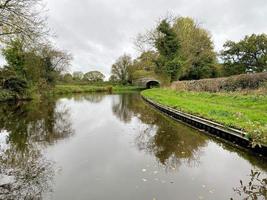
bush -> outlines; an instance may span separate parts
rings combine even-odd
[[[206,79],[187,81],[181,81],[173,82],[171,86],[171,88],[179,91],[202,91],[211,92],[232,91],[252,90],[256,89],[265,88],[267,87],[267,72],[262,72],[264,73],[246,74],[242,74],[240,75],[221,78]]]
[[[3,82],[3,89],[9,90],[16,93],[20,94],[24,94],[26,91],[27,87],[27,83],[26,81],[21,79],[17,77],[11,77],[7,79]]]
[[[14,99],[14,95],[11,91],[0,88],[0,102],[4,101],[8,101],[9,100]]]

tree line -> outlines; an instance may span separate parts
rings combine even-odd
[[[214,51],[214,46],[210,32],[203,27],[190,17],[167,17],[160,20],[151,30],[137,36],[134,44],[140,53],[138,57],[134,59],[129,54],[124,54],[119,57],[111,67],[111,75],[109,79],[110,83],[127,84],[132,84],[134,81],[144,77],[151,77],[159,79],[162,82],[169,82],[181,80],[194,80],[206,78],[212,78],[247,73],[263,72],[267,70],[267,34],[252,34],[237,42],[231,41],[226,41],[221,52]],[[41,0],[0,0],[0,45],[2,52],[7,64],[0,68],[0,84],[1,92],[14,93],[18,96],[30,93],[40,93],[52,88],[57,82],[82,83],[80,82],[90,83],[103,82],[106,78],[101,72],[97,71],[67,73],[67,69],[70,63],[72,56],[66,51],[56,48],[49,40],[51,35],[46,25],[46,19],[44,15],[44,8]]]
[[[196,21],[189,17],[168,17],[159,21],[155,28],[143,34],[139,34],[134,44],[140,52],[140,56],[133,60],[129,55],[125,54],[118,58],[116,62],[112,65],[110,80],[119,82],[124,84],[131,83],[136,79],[148,76],[153,77],[157,77],[168,82],[182,80],[196,80],[206,78],[211,78],[249,73],[263,72],[267,70],[267,34],[252,34],[237,42],[231,41],[226,41],[222,50],[218,53],[214,50],[214,46],[210,32],[200,26]]]
[[[92,70],[94,71],[91,71],[84,73],[81,71],[75,71],[72,73],[65,73],[60,76],[59,81],[59,82],[68,83],[99,83],[104,82],[105,76],[104,74],[96,70]]]

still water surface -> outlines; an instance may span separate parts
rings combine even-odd
[[[102,94],[92,94],[55,99],[47,99],[37,103],[4,104],[0,105],[0,199],[34,199],[81,200],[85,199],[100,200],[161,200],[230,199],[242,199],[249,195],[257,195],[259,199],[266,199],[266,187],[267,161],[260,157],[256,158],[248,153],[243,152],[171,119],[163,115],[143,102],[138,93],[108,95]],[[241,188],[241,183],[246,189]]]

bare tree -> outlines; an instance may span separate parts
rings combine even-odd
[[[112,66],[111,73],[114,77],[123,84],[126,84],[128,82],[129,78],[129,68],[130,68],[132,64],[132,60],[130,56],[126,54],[122,55],[124,56],[119,57],[116,61]]]
[[[45,18],[41,14],[43,7],[40,0],[0,0],[0,42],[4,42],[8,39],[19,36],[28,39],[33,40],[37,38],[42,35],[46,34],[49,30],[45,30]]]
[[[69,53],[65,51],[59,50],[55,48],[50,45],[46,44],[47,45],[41,45],[40,49],[39,47],[40,52],[39,52],[41,57],[47,61],[45,62],[49,62],[49,65],[51,70],[60,72],[68,70],[67,69],[69,65],[70,67],[70,62],[72,59],[72,55]]]
[[[154,51],[156,50],[155,45],[156,40],[163,35],[157,30],[157,28],[162,20],[166,20],[168,23],[173,24],[176,18],[172,13],[167,13],[165,16],[161,17],[156,21],[155,25],[156,26],[149,30],[147,30],[143,33],[139,33],[135,38],[134,41],[134,45],[137,51],[141,52],[141,53],[149,51]]]

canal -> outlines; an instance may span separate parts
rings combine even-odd
[[[238,149],[217,139],[204,134],[183,124],[170,119],[152,108],[143,101],[138,93],[132,93],[114,94],[110,95],[101,93],[70,96],[34,102],[0,105],[0,199],[30,199],[81,200],[85,199],[100,200],[175,200],[179,199],[184,200],[208,199],[213,200],[242,199],[251,195],[256,196],[260,199],[266,199],[267,160],[261,157],[256,157],[249,153]]]

